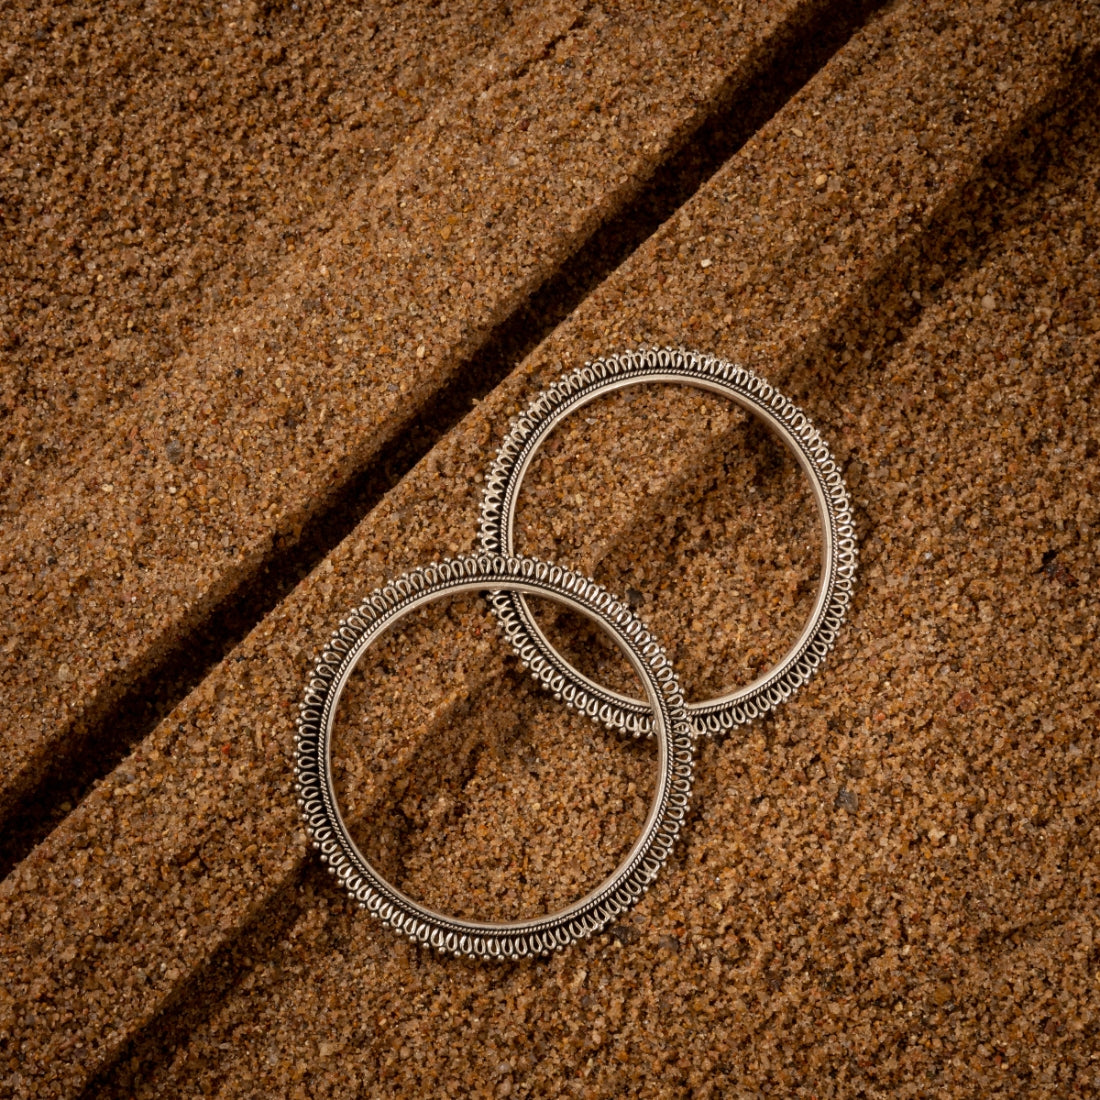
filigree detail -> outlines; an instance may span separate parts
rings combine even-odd
[[[679,685],[663,650],[629,608],[588,577],[535,559],[487,553],[445,560],[412,570],[371,593],[341,622],[315,663],[299,709],[296,739],[296,779],[299,805],[312,842],[330,871],[364,910],[412,941],[457,955],[515,959],[554,952],[598,931],[636,903],[654,881],[677,838],[690,802],[694,741]],[[656,701],[664,753],[655,799],[658,810],[650,827],[636,843],[629,860],[602,886],[564,911],[531,921],[491,924],[442,917],[410,900],[380,877],[353,842],[337,807],[328,767],[335,713],[344,683],[365,649],[398,619],[420,605],[447,593],[486,589],[534,593],[561,602],[600,621],[634,657]],[[595,700],[575,691],[533,653],[531,671],[570,706],[598,718]]]
[[[809,475],[822,520],[825,559],[816,607],[800,638],[773,670],[744,688],[712,700],[685,707],[698,735],[725,733],[777,707],[811,679],[833,647],[851,599],[859,557],[848,491],[829,447],[805,413],[761,377],[747,369],[716,357],[682,349],[639,349],[598,359],[564,375],[534,398],[512,422],[489,470],[480,509],[479,536],[483,551],[494,554],[511,554],[513,521],[522,477],[534,452],[559,422],[603,392],[645,382],[681,382],[724,395],[767,421],[794,452]],[[647,704],[600,687],[571,666],[552,646],[534,620],[520,592],[496,592],[489,599],[512,646],[542,682],[563,699],[583,700],[583,710],[607,726],[649,737],[653,728]]]

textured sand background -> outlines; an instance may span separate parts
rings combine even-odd
[[[1088,1096],[1100,1089],[1100,773],[1096,764],[1100,329],[1100,7],[1086,0],[834,4],[776,0],[762,5],[260,5],[13,9],[0,54],[0,321],[3,362],[3,717],[9,761],[0,789],[7,874],[0,885],[0,1096]],[[812,684],[773,716],[700,747],[691,820],[657,886],[608,932],[547,960],[495,966],[443,958],[399,940],[348,904],[308,850],[292,797],[292,718],[311,658],[338,620],[369,588],[421,561],[474,548],[482,476],[511,416],[559,373],[607,351],[645,344],[692,345],[748,364],[801,403],[834,446],[855,503],[863,564],[838,650]],[[410,893],[456,912],[515,917],[563,904],[612,868],[644,817],[654,753],[561,711],[523,677],[476,599],[436,606],[362,667],[341,716],[337,777],[360,843]],[[818,532],[798,468],[762,430],[714,397],[665,386],[608,397],[558,430],[532,469],[519,506],[518,548],[579,566],[631,600],[666,643],[691,698],[752,678],[796,635],[815,588]],[[561,644],[610,683],[629,682],[589,628],[546,611]]]

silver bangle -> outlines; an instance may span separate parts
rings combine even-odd
[[[299,805],[313,844],[328,867],[362,908],[410,939],[456,955],[514,959],[555,951],[599,930],[638,901],[656,877],[679,833],[690,799],[694,743],[679,684],[664,652],[629,608],[591,580],[566,569],[532,559],[484,554],[450,559],[413,570],[372,593],[340,625],[316,663],[301,705],[296,740],[296,771]],[[610,877],[584,897],[560,911],[529,920],[501,923],[464,920],[440,914],[406,896],[378,874],[352,840],[336,802],[331,763],[331,746],[337,703],[360,656],[385,630],[417,608],[446,594],[489,590],[541,595],[596,620],[617,642],[644,683],[658,739],[658,780],[642,834]],[[583,713],[598,716],[598,703],[586,690],[576,688],[544,658],[518,640],[519,624],[498,608],[505,633],[531,671],[556,696]]]
[[[514,521],[520,486],[537,449],[561,421],[602,394],[644,383],[682,383],[724,396],[766,421],[792,451],[810,481],[823,529],[823,564],[814,606],[799,637],[776,666],[739,690],[685,706],[698,734],[714,734],[735,728],[782,703],[811,678],[832,647],[850,602],[857,562],[857,545],[848,494],[838,467],[825,442],[804,413],[767,382],[746,369],[712,356],[684,350],[663,348],[628,351],[586,364],[561,378],[537,396],[513,422],[488,474],[482,502],[479,533],[484,552],[511,555],[514,544]],[[569,663],[547,640],[519,591],[499,591],[489,598],[496,613],[512,624],[513,644],[519,652],[536,657],[570,685],[594,701],[599,720],[609,727],[625,730],[639,736],[652,733],[649,705],[596,684]]]

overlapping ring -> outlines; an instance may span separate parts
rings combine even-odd
[[[297,772],[299,803],[314,844],[329,868],[362,907],[412,940],[457,954],[518,958],[558,949],[599,930],[647,891],[676,840],[690,798],[694,739],[684,711],[682,692],[665,653],[633,613],[593,580],[535,559],[483,555],[437,562],[406,574],[372,593],[340,626],[316,664],[300,710],[297,740]],[[658,776],[653,800],[640,837],[609,878],[589,894],[559,912],[531,920],[511,922],[471,921],[445,916],[412,899],[384,880],[356,846],[339,810],[333,784],[331,750],[336,708],[353,669],[365,650],[400,619],[429,602],[451,593],[509,589],[547,597],[597,621],[611,634],[646,686],[658,737]],[[531,671],[555,694],[568,693],[570,706],[590,714],[587,699],[570,691],[560,676],[536,660]]]
[[[522,481],[539,446],[562,421],[601,395],[641,384],[682,383],[726,397],[764,420],[789,447],[808,476],[822,525],[822,566],[815,601],[801,634],[777,664],[751,683],[719,697],[687,704],[687,709],[700,734],[722,733],[756,718],[785,701],[812,677],[834,644],[850,600],[857,561],[856,539],[849,497],[838,466],[817,429],[799,408],[753,372],[721,359],[689,351],[665,348],[626,352],[589,363],[558,380],[543,392],[513,421],[487,477],[481,508],[480,543],[486,553],[513,553],[515,512]],[[568,662],[549,642],[519,592],[499,592],[490,600],[500,619],[508,621],[517,652],[536,653],[572,685],[597,700],[599,717],[607,726],[646,736],[651,731],[647,704],[596,684]]]

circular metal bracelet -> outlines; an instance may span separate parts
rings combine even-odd
[[[850,601],[857,561],[856,538],[848,494],[838,467],[822,437],[805,414],[767,382],[747,369],[713,356],[687,350],[662,348],[628,351],[592,362],[562,377],[536,397],[512,423],[489,471],[482,500],[479,532],[481,545],[487,553],[513,553],[515,516],[520,486],[538,448],[559,423],[600,395],[644,383],[682,383],[726,397],[769,424],[793,453],[809,478],[823,530],[821,575],[812,611],[800,635],[778,664],[748,685],[718,697],[686,705],[687,712],[699,734],[714,734],[735,728],[782,703],[811,678],[832,647]],[[595,703],[597,718],[610,728],[622,729],[639,736],[652,733],[651,711],[647,704],[596,684],[569,663],[548,641],[519,592],[499,591],[489,597],[496,614],[509,623],[514,645],[520,653],[536,655],[575,690],[584,692]]]
[[[413,570],[371,593],[341,624],[318,659],[301,704],[296,741],[296,769],[299,804],[315,848],[360,906],[411,940],[457,955],[513,959],[555,951],[599,930],[636,903],[656,877],[678,834],[690,799],[694,740],[683,706],[683,696],[666,654],[630,609],[590,579],[563,568],[528,558],[483,554],[446,560]],[[617,642],[644,683],[658,738],[658,776],[654,796],[641,835],[609,878],[578,901],[557,912],[532,919],[509,922],[472,921],[443,915],[411,899],[380,876],[353,841],[336,802],[330,754],[336,710],[343,690],[362,653],[389,627],[416,609],[447,594],[489,589],[541,595],[596,620]],[[596,703],[588,693],[573,686],[536,653],[517,644],[517,625],[503,612],[502,627],[530,670],[559,698],[583,713],[596,715]]]

